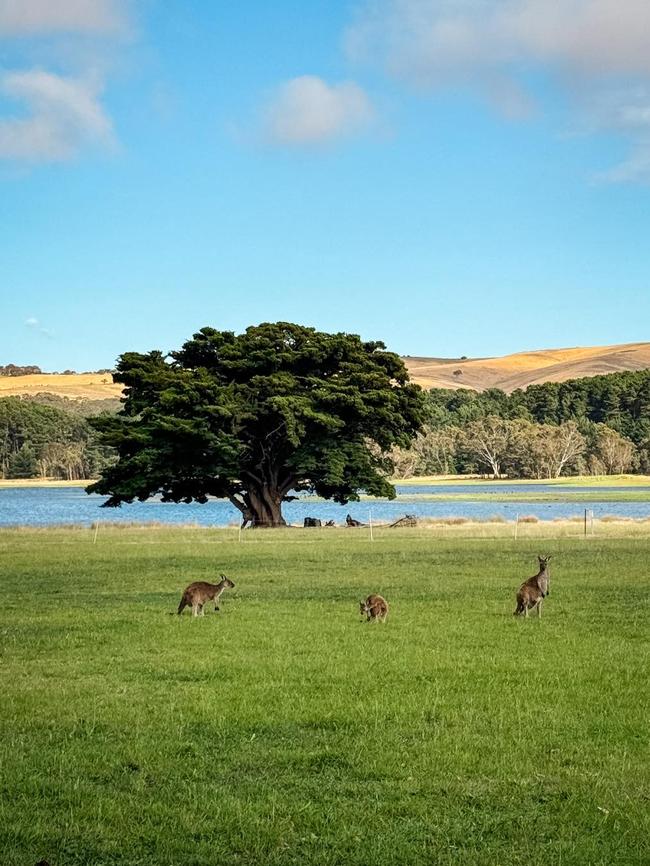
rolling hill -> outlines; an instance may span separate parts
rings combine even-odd
[[[472,359],[451,359],[408,357],[404,359],[413,380],[425,388],[465,388],[481,391],[494,387],[508,392],[534,384],[565,381],[571,379],[650,368],[650,343],[645,342],[599,347],[582,347],[524,352],[500,357]]]
[[[99,400],[104,399],[119,398],[122,390],[121,385],[113,383],[110,373],[83,373],[81,374],[36,374],[20,376],[0,376],[0,397],[29,395],[28,396],[45,393],[72,399]]]
[[[413,380],[425,388],[465,388],[482,391],[495,386],[507,392],[533,384],[650,368],[650,342],[598,347],[582,347],[522,352],[501,357],[479,358],[463,358],[405,357],[404,359]],[[108,373],[84,373],[80,374],[37,374],[21,376],[0,376],[0,397],[14,395],[33,395],[47,393],[74,399],[87,400],[114,399],[120,396],[121,387],[113,383]]]

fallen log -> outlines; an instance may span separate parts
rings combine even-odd
[[[417,526],[417,519],[415,515],[408,515],[408,514],[391,524],[389,528],[402,527],[412,527]]]

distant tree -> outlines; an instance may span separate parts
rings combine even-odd
[[[498,478],[502,473],[506,460],[511,459],[517,443],[519,431],[512,422],[490,415],[485,418],[470,423],[463,431],[463,442],[465,450],[476,458],[479,463],[490,469],[494,477]]]
[[[410,383],[403,361],[378,342],[363,342],[356,335],[324,333],[293,324],[279,323],[250,327],[242,334],[205,328],[167,358],[160,352],[126,353],[120,359],[113,379],[126,387],[122,413],[90,420],[102,434],[102,442],[116,448],[118,459],[89,490],[110,496],[106,504],[114,506],[160,493],[164,501],[205,502],[208,496],[227,497],[242,512],[243,520],[257,526],[283,525],[282,505],[293,491],[307,490],[344,504],[362,491],[391,498],[396,494],[387,479],[393,468],[390,453],[394,446],[407,446],[424,421],[424,401],[420,388]]]
[[[525,392],[526,398],[526,404],[533,419],[539,423],[558,423],[559,399],[559,384],[554,382],[548,382],[541,384],[535,384],[528,387]]]
[[[9,397],[0,399],[0,477],[15,477],[18,471],[21,477],[49,476],[73,479],[95,477],[99,470],[111,462],[112,456],[110,449],[97,443],[97,434],[90,427],[83,415],[84,411],[96,413],[107,409],[106,401],[88,401],[88,404],[46,394],[31,398]]]
[[[7,468],[6,477],[14,479],[25,479],[35,477],[38,473],[38,465],[34,449],[28,444],[23,444],[20,449],[12,454],[7,463]]]
[[[606,474],[619,474],[627,472],[633,467],[635,452],[634,443],[607,426],[603,424],[597,426],[595,446],[596,468],[601,469]]]
[[[638,468],[641,473],[646,474],[650,474],[650,436],[641,442],[638,448]]]
[[[575,464],[585,451],[586,445],[586,439],[580,432],[575,422],[569,421],[558,426],[550,425],[542,425],[537,431],[537,443],[536,450],[540,454],[542,471],[546,477],[555,478],[560,477],[565,469]]]
[[[5,366],[0,365],[0,376],[13,376],[11,377],[38,374],[42,374],[41,368],[35,365],[27,365],[21,366],[12,364],[4,365]]]
[[[417,435],[408,449],[398,448],[394,449],[392,456],[395,466],[394,471],[395,477],[402,478],[434,474],[452,474],[455,470],[455,455],[459,430],[455,428],[448,427],[441,429],[426,428]]]

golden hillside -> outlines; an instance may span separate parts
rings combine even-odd
[[[466,388],[480,391],[493,387],[509,392],[529,385],[552,381],[557,382],[577,378],[634,370],[650,368],[650,343],[632,343],[602,347],[582,347],[524,352],[500,357],[476,359],[445,359],[410,357],[404,359],[413,380],[425,388]]]
[[[111,375],[106,373],[85,373],[81,374],[37,374],[11,377],[7,376],[0,376],[0,397],[28,395],[32,396],[41,393],[48,393],[73,399],[90,399],[95,400],[113,398],[119,398],[122,390],[121,386],[113,383]]]
[[[467,388],[481,391],[491,387],[497,387],[508,392],[534,384],[633,370],[650,368],[650,343],[633,343],[602,347],[583,347],[525,352],[499,357],[476,359],[456,359],[409,357],[404,359],[413,380],[425,388]],[[74,399],[97,399],[119,398],[122,387],[113,383],[109,373],[85,373],[81,374],[45,374],[10,377],[0,376],[0,397],[14,395],[33,395],[44,392]]]

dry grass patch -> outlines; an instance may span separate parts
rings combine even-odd
[[[0,376],[0,397],[13,396],[33,395],[41,393],[49,393],[64,397],[82,399],[97,399],[120,398],[123,386],[113,383],[111,374],[101,373],[64,374],[36,374],[12,377]]]

